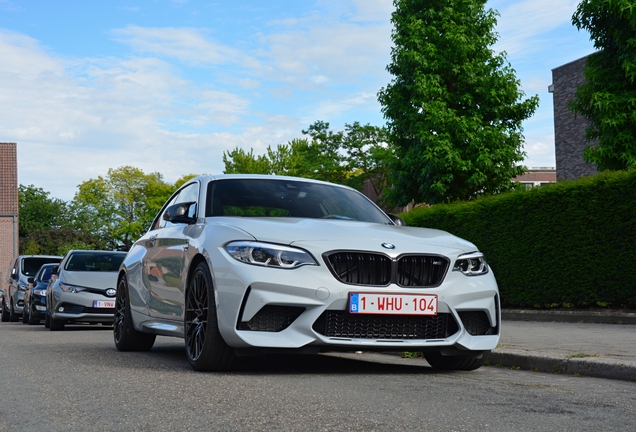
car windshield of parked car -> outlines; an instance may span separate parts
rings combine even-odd
[[[35,276],[38,271],[44,264],[57,262],[58,264],[61,260],[61,258],[53,258],[31,257],[27,257],[22,260],[22,274],[29,276]]]
[[[45,266],[47,267],[42,267],[41,272],[40,270],[39,274],[36,279],[40,282],[49,282],[52,273],[53,267]]]
[[[126,255],[122,253],[94,253],[76,252],[70,256],[65,265],[64,269],[68,271],[86,271],[109,272],[114,272],[118,270]]]
[[[206,217],[222,216],[318,218],[362,221],[386,224],[393,224],[388,217],[363,195],[350,189],[327,184],[280,179],[219,179],[208,184]]]

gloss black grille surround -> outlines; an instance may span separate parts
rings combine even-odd
[[[450,313],[441,313],[436,316],[408,316],[361,314],[350,314],[346,311],[327,310],[314,322],[313,329],[318,333],[327,337],[394,340],[415,339],[444,339],[456,333],[459,329],[457,323]]]
[[[387,286],[392,283],[402,287],[422,287],[426,288],[439,286],[443,281],[449,266],[449,260],[442,256],[430,255],[403,255],[394,260],[385,255],[376,253],[351,251],[334,251],[323,254],[324,259],[332,274],[340,281],[346,284],[366,286]]]

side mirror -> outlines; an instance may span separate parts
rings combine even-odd
[[[192,207],[195,206],[196,206],[196,202],[189,202],[185,203],[175,204],[168,207],[162,216],[163,220],[174,223],[194,224],[196,221],[196,217],[190,215]],[[193,211],[197,208],[194,207]]]
[[[52,274],[57,275],[59,275],[59,266],[55,266],[57,267],[52,268]]]
[[[30,284],[34,283],[35,279],[34,277],[29,277],[27,280],[28,283]]]
[[[387,213],[387,214],[394,223],[398,226],[406,226],[406,222],[403,219],[396,215],[391,213]]]
[[[11,275],[11,279],[18,280],[18,276],[17,273],[12,273]]]

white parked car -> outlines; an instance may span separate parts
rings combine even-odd
[[[114,333],[114,341],[119,351],[150,350],[157,335],[184,337],[188,360],[195,370],[229,370],[238,355],[284,352],[315,353],[326,351],[420,351],[434,368],[472,370],[483,365],[483,353],[497,347],[500,331],[499,292],[493,273],[475,245],[440,230],[401,226],[401,219],[385,213],[363,195],[351,188],[307,179],[248,175],[197,176],[177,191],[165,205],[146,234],[134,244],[123,263],[118,278]]]
[[[118,270],[127,253],[114,251],[73,250],[68,252],[62,260],[58,268],[54,270],[46,290],[46,305],[45,326],[54,331],[63,330],[66,324],[100,323],[105,324],[112,324],[115,310],[115,299]]]

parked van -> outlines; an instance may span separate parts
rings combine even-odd
[[[3,291],[1,321],[5,322],[9,321],[14,322],[19,320],[23,313],[24,299],[24,293],[28,287],[28,278],[35,276],[38,271],[43,264],[52,263],[58,263],[62,260],[62,256],[40,255],[21,255],[16,258],[9,270],[7,284]]]

